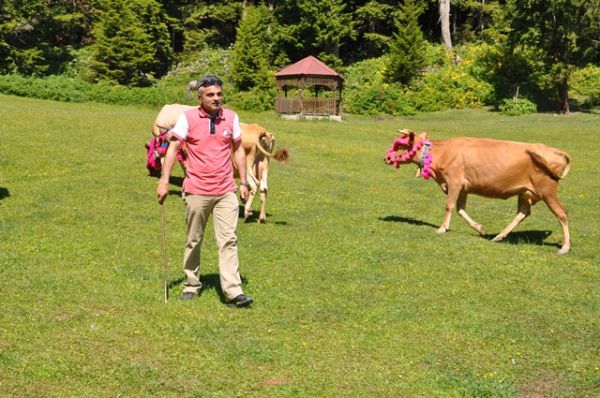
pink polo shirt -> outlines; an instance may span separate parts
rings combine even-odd
[[[241,133],[238,116],[234,111],[222,108],[214,123],[215,127],[214,134],[210,134],[210,118],[200,106],[187,111],[181,114],[172,130],[176,138],[187,143],[188,149],[188,157],[186,161],[186,177],[183,183],[183,191],[189,194],[217,196],[236,190],[237,186],[234,180],[231,158],[232,143],[241,140]]]

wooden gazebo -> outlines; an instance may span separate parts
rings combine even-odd
[[[313,56],[309,56],[285,68],[276,73],[277,96],[276,101],[276,112],[282,115],[315,116],[325,116],[341,118],[343,79],[338,73]],[[324,92],[323,88],[331,92]]]

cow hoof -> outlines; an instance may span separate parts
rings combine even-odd
[[[259,219],[259,223],[262,224],[266,224],[266,219]]]
[[[476,224],[478,225],[475,225],[474,229],[478,232],[480,236],[483,236],[485,233],[485,231],[482,225],[480,224]]]
[[[443,227],[441,227],[436,230],[436,234],[440,235],[445,233],[446,231],[447,233],[447,229]]]
[[[564,247],[560,249],[557,253],[558,255],[567,254],[570,250],[571,249],[567,247],[567,248]]]
[[[499,242],[501,241],[506,237],[499,235],[496,236],[490,241],[495,242]]]

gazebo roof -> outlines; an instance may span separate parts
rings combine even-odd
[[[276,77],[301,76],[301,75],[308,76],[321,76],[332,77],[344,80],[338,73],[313,56],[307,56],[307,57],[291,65],[284,68],[276,73]]]

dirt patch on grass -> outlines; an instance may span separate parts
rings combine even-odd
[[[555,372],[546,372],[536,379],[530,381],[518,387],[520,397],[525,398],[544,398],[562,396],[566,394],[571,390],[570,387],[565,385],[561,375]]]
[[[283,385],[288,384],[287,378],[283,377],[272,377],[261,382],[261,385],[266,386],[270,386]]]

